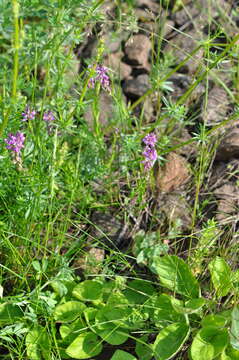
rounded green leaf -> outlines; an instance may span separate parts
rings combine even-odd
[[[229,345],[223,352],[221,355],[221,360],[239,360],[239,351],[231,347],[233,346]]]
[[[82,282],[75,287],[74,288],[72,293],[77,299],[85,301],[92,301],[100,299],[102,295],[102,291],[103,287],[102,284],[96,281],[92,280],[86,280]]]
[[[0,324],[2,325],[6,324],[7,325],[14,323],[20,319],[23,318],[24,314],[22,310],[21,310],[19,306],[9,303],[5,302],[7,303],[0,304]]]
[[[152,305],[150,303],[150,305],[154,310],[153,314],[151,315],[151,319],[155,324],[156,326],[160,327],[169,325],[173,323],[185,322],[185,318],[184,314],[177,312],[174,308],[172,304],[172,297],[167,294],[161,294]],[[176,304],[176,302],[178,306],[182,303],[179,300],[175,299],[174,304]]]
[[[129,354],[129,353],[122,350],[116,350],[111,359],[109,360],[137,360],[133,355]]]
[[[42,358],[46,360],[50,360],[51,346],[50,338],[49,337],[46,330],[41,326],[39,325],[35,325],[29,332],[26,337],[25,341],[26,345],[27,355],[30,360],[42,360]]]
[[[147,343],[148,337],[146,334],[145,336],[143,336],[138,339],[137,338],[136,344],[135,351],[140,360],[148,360],[152,359],[153,355],[152,345]]]
[[[153,346],[154,356],[159,360],[164,360],[171,359],[181,348],[188,337],[190,332],[189,326],[185,323],[174,323],[164,328],[158,335]]]
[[[230,338],[230,342],[233,348],[237,350],[239,350],[239,307],[237,306],[235,306],[232,311],[231,316],[231,325]]]
[[[92,333],[84,333],[80,335],[67,347],[66,352],[69,356],[75,359],[87,359],[91,357],[97,356],[102,350],[103,347],[96,334]]]
[[[179,303],[177,299],[173,298],[171,298],[173,308],[174,308],[176,312],[183,314],[191,314],[197,312],[203,307],[205,303],[205,299],[201,298],[196,299],[192,299],[186,302],[184,305]]]
[[[183,260],[178,257],[174,255],[164,255],[166,256],[159,257],[155,260],[154,265],[153,271],[159,276],[162,285],[177,293],[184,295],[190,298],[198,298],[200,293],[199,285],[197,279],[193,275],[189,267]]]
[[[224,316],[217,314],[211,314],[204,317],[201,322],[202,327],[211,327],[209,326],[221,328],[225,326],[227,321],[227,320]]]
[[[103,340],[112,345],[120,345],[124,343],[128,338],[128,334],[126,330],[110,324],[108,324],[105,328],[104,330],[96,329],[97,334],[103,339],[101,340]]]
[[[145,301],[149,299],[149,297],[153,295],[155,291],[154,287],[147,281],[138,279],[132,281],[130,281],[126,290],[123,292],[126,297],[130,303],[141,304],[145,302]]]
[[[56,307],[54,311],[54,317],[56,321],[61,322],[67,322],[75,320],[76,318],[80,316],[86,307],[85,304],[82,303],[78,301],[68,301],[67,303],[61,304],[57,306]]]
[[[232,278],[233,278],[230,267],[228,265],[223,258],[217,257],[210,262],[210,263],[208,267],[211,274],[211,279],[217,294],[220,297],[225,296],[228,294],[232,287]]]
[[[213,359],[219,355],[225,349],[228,344],[229,340],[227,329],[223,329],[215,327],[205,327],[200,330],[195,337],[192,344],[191,349],[191,355],[193,360],[209,360]]]

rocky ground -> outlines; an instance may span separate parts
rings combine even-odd
[[[159,138],[166,134],[170,136],[171,150],[166,153],[164,166],[154,170],[155,188],[154,193],[149,189],[144,208],[140,214],[130,214],[131,224],[125,224],[118,211],[92,211],[91,223],[95,225],[89,227],[90,238],[102,239],[110,247],[122,249],[128,248],[135,234],[139,229],[160,231],[165,241],[170,242],[172,232],[181,236],[190,232],[192,226],[193,204],[195,197],[195,189],[192,169],[198,161],[199,145],[192,139],[202,123],[206,123],[207,129],[213,129],[211,136],[213,140],[209,148],[204,148],[212,153],[205,165],[205,172],[200,191],[199,202],[204,204],[203,214],[193,225],[198,232],[203,222],[215,218],[219,225],[236,227],[239,200],[238,179],[239,164],[238,157],[239,144],[238,117],[229,120],[235,108],[236,91],[233,76],[233,59],[227,59],[211,70],[206,80],[201,81],[184,101],[184,95],[192,83],[197,79],[208,64],[205,59],[205,47],[193,53],[199,44],[210,36],[214,35],[215,48],[210,47],[210,58],[212,63],[213,54],[221,54],[226,43],[236,35],[238,18],[236,14],[236,3],[231,1],[212,1],[210,8],[206,0],[192,1],[183,1],[183,6],[175,6],[168,9],[160,5],[160,1],[148,0],[135,0],[135,5],[131,13],[126,2],[121,4],[125,10],[121,14],[121,24],[117,17],[117,7],[110,0],[103,4],[108,21],[99,24],[97,28],[89,29],[89,35],[85,43],[77,49],[76,57],[81,69],[85,68],[88,59],[95,55],[100,41],[104,40],[105,48],[104,65],[110,68],[122,89],[124,102],[132,105],[145,94],[145,100],[132,107],[134,116],[141,117],[143,124],[148,125],[157,123],[157,134]],[[150,92],[154,63],[159,58],[166,58],[169,54],[172,60],[172,69],[186,59],[185,63],[167,79],[172,89],[170,95]],[[165,117],[158,122],[160,111],[158,100],[160,96],[168,96],[173,105],[185,105],[186,111],[183,122],[170,124],[170,117]],[[113,111],[112,97],[103,91],[100,95],[101,123],[107,134],[107,126]],[[86,258],[91,256],[100,262],[104,259],[104,250],[92,246]],[[92,115],[90,109],[85,115],[90,127],[92,121]],[[102,187],[98,184],[97,191],[102,191]],[[185,146],[176,146],[184,142]],[[75,266],[86,266],[79,263]],[[181,252],[186,249],[182,245]],[[220,124],[218,130],[214,127]]]

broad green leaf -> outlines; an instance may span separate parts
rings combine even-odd
[[[181,348],[188,337],[190,332],[189,326],[185,323],[175,323],[166,327],[158,334],[153,347],[154,352],[154,356],[156,360],[164,360],[171,359]]]
[[[211,274],[211,278],[218,297],[226,296],[228,294],[232,287],[232,275],[230,267],[228,265],[223,258],[217,257],[211,261],[208,267]]]
[[[67,302],[59,305],[55,308],[54,313],[54,317],[56,321],[61,322],[67,322],[75,320],[76,318],[80,316],[86,307],[86,305],[78,301],[69,301]]]
[[[22,311],[19,306],[9,303],[5,302],[5,303],[0,304],[0,324],[3,325],[5,324],[8,325],[12,324],[16,322],[20,319],[24,317],[24,313]]]
[[[41,326],[39,325],[35,325],[32,330],[30,330],[26,337],[26,347],[28,358],[31,360],[40,360],[44,359],[46,360],[50,360],[51,346],[50,338],[49,337],[46,330]]]
[[[95,320],[96,315],[98,311],[96,308],[91,307],[87,307],[84,311],[83,313],[86,321],[88,323],[90,323]]]
[[[129,353],[122,350],[116,350],[111,359],[109,360],[137,360],[133,355],[129,354]]]
[[[137,355],[140,360],[148,360],[152,359],[153,355],[152,345],[147,343],[148,337],[146,334],[145,336],[143,336],[138,339],[137,338],[136,344],[135,351]]]
[[[75,282],[71,280],[66,280],[58,279],[50,282],[50,284],[52,287],[55,293],[61,297],[71,294],[71,293],[73,289],[76,285],[76,283]]]
[[[178,301],[178,299],[176,303],[176,299],[172,298],[171,301],[172,301],[172,305],[174,308],[178,313],[187,314],[191,314],[197,312],[203,307],[205,303],[205,299],[201,298],[196,299],[192,299],[186,302],[185,302],[184,306],[180,304],[179,306]]]
[[[82,282],[75,287],[74,288],[72,293],[77,299],[85,301],[93,301],[98,300],[100,299],[102,295],[102,291],[103,287],[102,284],[96,281],[92,280],[86,280]]]
[[[221,360],[239,360],[239,351],[233,348],[231,347],[233,346],[227,345],[229,346],[225,349],[221,355]]]
[[[96,334],[92,333],[84,333],[80,335],[67,347],[66,352],[69,356],[75,359],[86,359],[97,356],[102,350],[103,347]]]
[[[128,307],[119,305],[117,308],[117,306],[113,307],[106,305],[106,306],[98,311],[95,318],[96,320],[97,327],[102,330],[106,329],[108,325],[108,324],[120,326],[124,326],[127,321],[129,316],[132,312],[132,309]]]
[[[198,298],[200,293],[199,285],[197,279],[193,275],[189,267],[183,260],[178,257],[174,255],[166,255],[162,257],[158,257],[155,261],[155,266],[153,270],[159,277],[162,285],[175,292],[186,296],[190,298]]]
[[[123,292],[127,299],[128,299],[129,303],[141,304],[145,302],[148,298],[154,294],[155,290],[154,287],[147,281],[138,279],[129,282],[128,285],[127,289]]]
[[[67,346],[74,341],[76,337],[87,330],[87,327],[85,323],[82,319],[78,319],[73,322],[69,324],[65,324],[61,325],[59,329],[60,333],[61,336],[64,341],[64,345],[65,343]],[[82,328],[82,332],[81,330]]]
[[[103,330],[99,329],[96,329],[97,334],[103,339],[101,340],[103,340],[112,345],[120,345],[124,343],[128,338],[128,334],[126,330],[119,327],[111,324],[107,324]]]
[[[239,350],[239,309],[236,305],[233,310],[231,314],[231,318],[232,320],[231,325],[230,338],[230,342],[233,348],[237,350]]]
[[[209,360],[213,359],[222,353],[228,344],[229,338],[228,334],[227,329],[222,329],[215,327],[205,327],[200,330],[195,337],[192,344],[191,349],[191,354],[192,360]]]
[[[166,294],[161,294],[156,300],[156,301],[151,304],[146,303],[150,306],[153,307],[154,311],[152,315],[151,314],[151,319],[155,324],[158,327],[164,327],[173,323],[181,322],[185,322],[185,316],[182,314],[177,312],[172,305],[172,297]],[[181,301],[175,299],[175,303],[181,304]]]
[[[204,317],[201,322],[202,327],[216,327],[220,328],[225,327],[227,320],[223,315],[217,314],[211,314]]]

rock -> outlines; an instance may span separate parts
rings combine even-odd
[[[170,152],[166,158],[166,162],[164,167],[158,169],[158,174],[156,174],[156,185],[160,193],[161,192],[170,192],[178,189],[188,181],[190,177],[189,166],[186,160],[180,155],[175,152]]]
[[[149,90],[150,86],[149,77],[147,74],[141,74],[135,78],[126,80],[124,84],[123,85],[123,90],[125,94],[125,95],[134,100],[140,97],[145,94],[146,91]]]
[[[192,139],[192,138],[188,131],[185,127],[181,128],[178,127],[178,131],[177,129],[173,130],[175,131],[175,135],[172,140],[172,145],[173,147],[181,144],[185,142],[193,140]],[[175,152],[188,158],[193,155],[195,155],[197,151],[197,147],[196,147],[194,142],[193,142],[179,148],[175,150]]]
[[[202,11],[202,9],[198,7],[194,4],[193,6],[190,6],[190,11],[188,8],[184,8],[176,12],[172,17],[178,27],[188,24],[188,25],[192,23],[192,19],[193,21]]]
[[[136,8],[148,9],[149,10],[153,12],[158,15],[158,14],[160,11],[160,5],[155,2],[151,0],[136,0],[135,3]]]
[[[129,65],[121,61],[123,54],[122,52],[116,52],[118,53],[113,53],[108,55],[104,60],[104,65],[108,67],[114,71],[114,73],[118,75],[121,81],[122,80],[126,79],[130,76],[132,69]]]
[[[134,66],[144,68],[148,70],[149,68],[148,57],[149,59],[149,53],[151,49],[151,42],[150,40],[147,36],[140,34],[136,35],[135,35],[126,43],[125,50],[126,57],[129,64]]]
[[[223,138],[219,146],[218,147],[216,155],[216,160],[225,161],[226,161],[234,157],[238,157],[239,155],[239,124],[237,125],[232,127],[226,130],[226,133]]]
[[[219,86],[215,85],[209,92],[207,102],[207,106],[204,114],[202,115],[205,123],[210,126],[214,126],[221,122],[221,121],[225,119],[230,109],[230,107],[228,95],[225,89]]]
[[[175,193],[173,194],[168,194],[163,196],[160,200],[160,204],[159,208],[160,212],[162,211],[166,216],[167,222],[169,227],[169,231],[170,231],[170,227],[175,227],[175,224],[178,228],[178,232],[180,232],[188,230],[191,226],[192,221],[191,216],[192,212],[184,195],[184,194]]]
[[[105,135],[107,135],[112,129],[112,125],[114,121],[115,109],[115,105],[112,96],[105,91],[101,91],[99,97],[99,109],[100,113],[99,120],[100,127],[105,130],[104,131]],[[94,128],[94,118],[92,110],[91,105],[89,105],[84,115],[84,118],[88,125],[91,130]],[[122,94],[122,101],[126,102],[126,97]],[[121,89],[118,90],[121,92]]]
[[[163,24],[163,26],[161,34],[162,37],[166,37],[170,34],[171,34],[174,29],[175,25],[174,21],[169,19],[167,19]]]
[[[216,219],[220,222],[227,219],[227,218],[235,212],[238,206],[239,198],[239,190],[237,186],[229,182],[218,188],[214,191],[214,194],[218,200],[218,204],[217,211]]]
[[[119,51],[121,51],[121,47],[122,41],[126,41],[128,39],[129,35],[129,33],[125,31],[115,33],[113,29],[109,29],[109,31],[108,32],[103,34],[102,37],[102,39],[104,42],[105,51],[108,53],[112,53]]]
[[[193,29],[185,34],[181,33],[176,36],[172,39],[170,41],[164,48],[163,53],[168,52],[172,54],[176,60],[176,64],[178,64],[187,58],[192,51],[198,46],[198,41],[201,41],[201,38],[198,32]],[[203,49],[201,49],[189,59],[186,64],[185,64],[179,69],[180,73],[185,73],[194,74],[198,68],[203,58]]]
[[[191,84],[191,80],[190,76],[184,74],[176,73],[167,80],[171,83],[170,86],[171,86],[173,90],[172,95],[172,99],[175,101],[184,94],[184,93],[190,85]]]
[[[105,213],[97,211],[95,211],[92,216],[91,221],[92,224],[89,238],[90,237],[89,241],[97,241],[97,243],[102,245],[103,247],[106,246],[113,249],[117,249],[123,247],[127,241],[126,226],[123,225],[116,217],[109,213]]]
[[[103,263],[105,256],[105,250],[100,248],[93,247],[84,251],[84,255],[80,257],[75,259],[73,264],[72,266],[76,272],[77,273],[84,272],[85,276],[87,274],[97,274],[101,272],[102,272]]]

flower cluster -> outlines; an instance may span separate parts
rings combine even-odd
[[[107,74],[108,68],[104,66],[100,65],[97,65],[95,69],[96,74],[94,77],[90,78],[88,86],[94,88],[95,86],[96,81],[99,81],[101,85],[104,89],[109,91],[110,89],[110,80],[108,75]]]
[[[55,120],[55,117],[52,111],[48,111],[43,114],[43,119],[45,122],[49,124],[50,123]]]
[[[20,155],[21,149],[25,147],[24,146],[25,136],[23,132],[17,131],[15,134],[11,133],[9,133],[7,138],[5,139],[4,140],[6,144],[6,148],[12,152],[12,156],[15,163],[19,164],[21,167],[21,153]],[[46,111],[43,115],[43,120],[47,125],[48,134],[50,134],[53,127],[52,123],[55,119],[55,117],[52,111]],[[22,121],[24,122],[35,119],[37,113],[35,110],[31,110],[29,106],[26,106],[26,108],[22,115],[23,116]]]
[[[51,134],[53,130],[53,126],[52,123],[54,122],[55,118],[55,117],[52,111],[46,111],[43,115],[43,122],[44,120],[47,126],[47,130],[49,135]]]
[[[157,159],[157,152],[155,148],[155,145],[157,141],[157,138],[155,134],[154,133],[150,133],[144,137],[143,141],[146,146],[143,152],[143,156],[145,157],[145,160],[143,160],[144,168],[147,171],[151,169]]]
[[[17,134],[8,133],[8,138],[4,139],[4,140],[7,145],[6,147],[7,149],[12,151],[14,160],[17,163],[21,163],[21,159],[20,152],[23,147],[24,147],[25,135],[21,132],[19,131],[15,133]]]
[[[34,120],[36,115],[36,111],[35,110],[31,110],[29,106],[27,106],[25,110],[26,111],[22,113],[23,118],[22,121]]]

